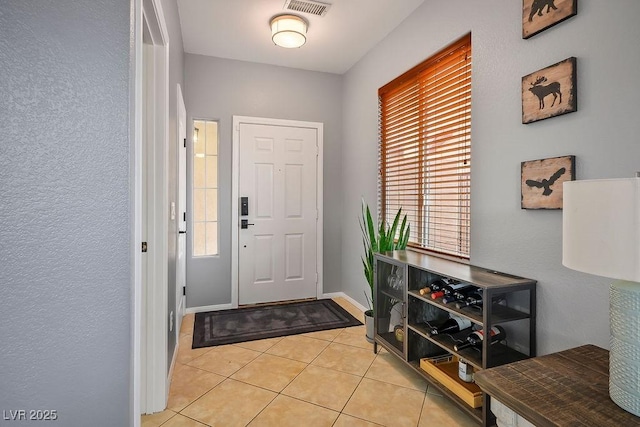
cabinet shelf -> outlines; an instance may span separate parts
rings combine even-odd
[[[403,343],[396,340],[395,338],[395,334],[391,332],[387,332],[383,333],[378,333],[376,337],[381,340],[384,347],[388,350],[394,352],[402,357],[403,355]]]
[[[463,339],[469,332],[466,330],[457,334],[447,335],[430,335],[430,334],[426,325],[413,324],[409,323],[408,327],[426,339],[432,342],[452,354],[456,355],[472,364],[477,369],[482,369],[482,357],[480,353],[474,349],[464,349],[472,351],[466,351],[458,352],[454,350],[454,346],[457,342],[461,342]],[[455,337],[458,341],[454,341]]]
[[[410,360],[408,364],[413,370],[423,377],[429,382],[437,387],[441,393],[457,404],[459,408],[475,419],[478,423],[482,423],[483,417],[483,412],[482,408],[473,408],[468,405],[454,393],[443,385],[435,378],[421,368],[419,360]]]
[[[471,307],[456,308],[455,303],[445,304],[442,302],[442,298],[438,298],[434,300],[420,295],[418,291],[408,291],[408,295],[435,306],[451,313],[459,315],[466,318],[479,325],[483,325],[483,308],[470,306]],[[504,323],[517,320],[527,319],[532,317],[528,314],[520,311],[500,304],[492,304],[491,311],[491,324]]]
[[[455,344],[463,342],[470,331],[466,330],[453,334],[430,335],[426,325],[414,324],[409,323],[408,328],[419,334],[426,339],[434,343],[443,349],[467,361],[477,369],[483,369],[482,355],[480,350],[470,347],[457,351],[453,348]],[[492,365],[496,366],[529,358],[530,357],[501,343],[497,343],[490,346]]]
[[[392,299],[403,301],[404,299],[404,295],[403,297],[402,291],[395,291],[388,289],[380,289],[380,293]]]

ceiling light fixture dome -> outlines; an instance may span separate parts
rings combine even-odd
[[[286,48],[298,48],[305,44],[306,40],[306,34],[308,26],[304,19],[295,15],[281,15],[273,18],[270,23],[272,32],[272,40],[277,45]]]

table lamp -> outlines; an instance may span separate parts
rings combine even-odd
[[[611,330],[610,353],[609,393],[612,400],[623,409],[640,417],[640,282],[640,215],[640,178],[638,174],[635,178],[567,181],[563,187],[563,265],[572,269],[617,280],[610,285],[610,326]]]

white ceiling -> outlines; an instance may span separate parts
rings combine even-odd
[[[309,22],[306,44],[299,49],[287,49],[275,46],[271,40],[270,20],[273,16],[291,12],[284,9],[285,0],[178,0],[178,5],[185,52],[204,55],[340,74],[347,71],[374,46],[395,28],[425,0],[318,0],[332,5],[324,17],[303,13],[295,13]]]

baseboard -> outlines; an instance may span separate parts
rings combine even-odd
[[[176,331],[176,340],[179,341],[179,337],[182,323],[185,312],[184,313],[185,307],[185,300],[184,296],[179,299],[179,303],[176,312],[176,319],[175,324],[176,328],[175,333]]]
[[[343,292],[336,292],[332,293],[326,293],[322,295],[322,299],[337,298],[343,298],[350,302],[353,305],[359,309],[363,312],[364,312],[370,309],[366,307],[361,304],[354,299]]]
[[[223,310],[230,309],[234,308],[232,304],[230,303],[228,304],[223,304],[206,306],[192,307],[186,308],[186,314],[190,314],[195,313],[213,311],[218,311]]]
[[[175,345],[172,359],[168,375],[167,382],[166,394],[166,398],[165,402],[168,404],[169,395],[171,384],[174,368],[176,364],[178,352],[179,350],[179,340],[176,340],[176,345]]]
[[[185,308],[185,298],[184,296],[179,299],[179,302],[177,310],[178,314],[182,317],[184,316]]]

